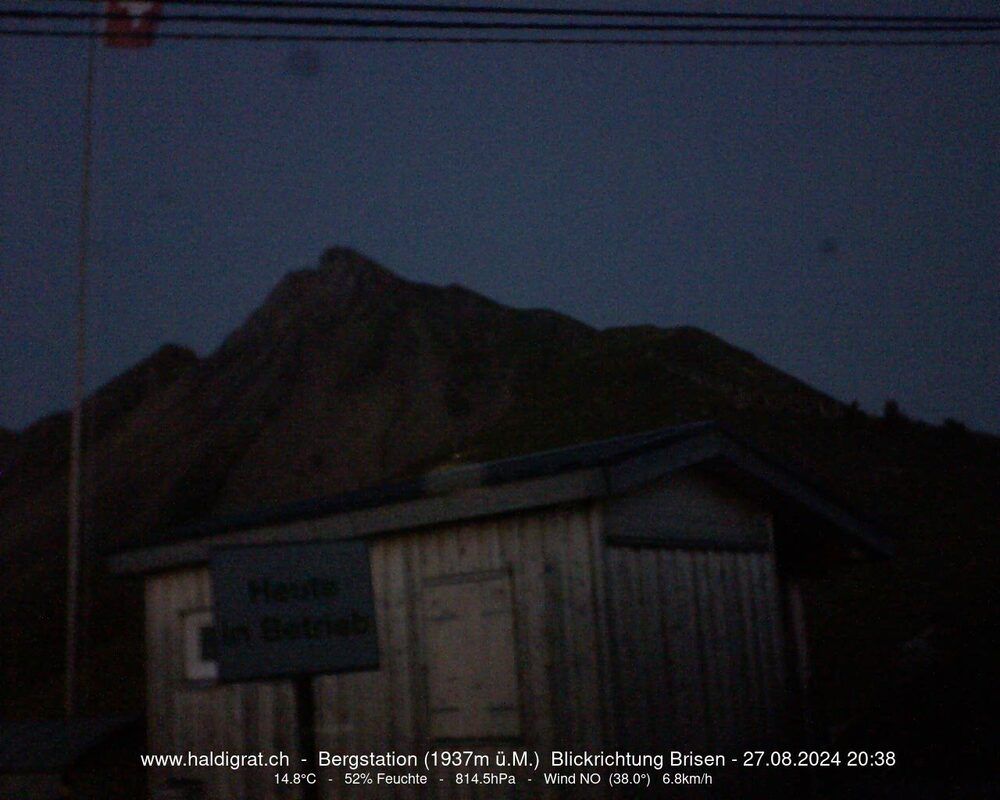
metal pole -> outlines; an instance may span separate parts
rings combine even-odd
[[[312,680],[311,676],[296,676],[294,683],[298,753],[300,760],[300,764],[305,764],[303,768],[310,772],[315,772],[316,735],[315,729],[316,723],[316,711]],[[301,800],[319,800],[319,783],[303,783]]]
[[[83,162],[77,269],[75,378],[71,427],[68,503],[65,707],[66,717],[72,717],[77,710],[78,688],[78,626],[82,548],[81,519],[82,431],[86,368],[87,267],[91,217],[91,178],[93,154],[93,114],[95,67],[97,39],[93,37],[88,40],[84,116]]]

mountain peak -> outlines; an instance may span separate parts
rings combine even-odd
[[[389,292],[407,282],[367,257],[350,248],[332,247],[323,252],[315,267],[292,271],[286,274],[250,318],[224,341],[218,352],[226,357],[237,347],[263,339],[272,339],[284,332],[302,328],[303,323],[327,324],[364,301]]]
[[[318,304],[327,306],[343,304],[364,294],[379,293],[405,282],[402,278],[353,249],[341,247],[331,247],[324,251],[315,268],[294,271],[285,276],[271,295],[268,304],[290,302],[297,306]]]
[[[350,248],[342,247],[330,247],[324,251],[314,272],[326,281],[345,283],[350,282],[355,289],[368,288],[384,288],[389,284],[403,282],[402,278],[364,255]]]
[[[373,268],[378,269],[383,269],[368,257],[349,247],[333,246],[326,249],[320,257],[319,266],[320,270],[339,271],[364,272]]]

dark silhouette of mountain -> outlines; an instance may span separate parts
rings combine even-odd
[[[898,540],[898,556],[891,562],[857,562],[815,576],[808,586],[815,678],[833,726],[858,735],[880,735],[872,713],[892,690],[896,709],[905,707],[896,670],[910,670],[914,693],[931,678],[945,698],[985,668],[984,658],[972,659],[967,646],[988,631],[986,610],[994,595],[1000,449],[997,439],[953,423],[942,428],[912,421],[897,411],[882,419],[845,405],[704,331],[689,327],[596,329],[551,311],[510,309],[458,286],[438,287],[406,281],[350,250],[332,249],[311,269],[288,274],[257,311],[212,354],[200,359],[187,349],[169,345],[101,388],[87,403],[84,513],[91,546],[137,545],[164,528],[213,515],[330,494],[450,463],[500,457],[689,421],[719,419],[878,521]],[[4,646],[0,715],[35,716],[58,713],[61,701],[68,414],[58,414],[17,433],[0,430],[0,640]],[[95,565],[84,649],[87,707],[106,714],[141,707],[141,602],[137,584],[108,577]],[[912,648],[926,639],[930,657],[913,667]],[[898,726],[916,737],[921,726],[909,718]]]
[[[0,476],[12,458],[18,443],[18,435],[14,432],[5,428],[0,427]]]

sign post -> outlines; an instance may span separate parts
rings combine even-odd
[[[214,627],[220,681],[238,681],[285,677],[294,680],[299,756],[312,762],[315,756],[315,704],[311,674],[374,669],[378,667],[378,644],[368,548],[363,540],[273,546],[224,548],[212,552],[211,571],[214,602]],[[318,786],[305,784],[303,800],[317,798]]]

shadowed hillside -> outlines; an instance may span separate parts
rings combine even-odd
[[[826,724],[847,737],[911,737],[918,748],[936,726],[974,731],[978,717],[956,713],[954,705],[990,674],[983,649],[969,649],[986,635],[997,553],[998,441],[953,425],[942,428],[911,422],[899,413],[876,419],[844,405],[708,333],[694,329],[625,328],[600,331],[550,311],[509,309],[457,286],[442,288],[407,282],[351,251],[330,250],[316,269],[290,273],[245,324],[204,360],[178,347],[165,347],[97,392],[88,403],[85,518],[92,546],[138,544],[161,529],[207,516],[328,494],[418,472],[445,462],[482,460],[695,420],[718,419],[879,521],[899,542],[894,561],[845,565],[833,574],[817,574],[808,587],[816,686],[828,709]],[[0,430],[0,641],[4,642],[2,702],[4,715],[58,714],[61,702],[65,513],[68,415],[47,418],[17,434]],[[103,577],[98,566],[85,645],[89,707],[108,713],[141,706],[141,603],[136,585]],[[932,707],[918,700],[932,683],[943,700]],[[957,734],[962,754],[975,750],[971,737]]]

